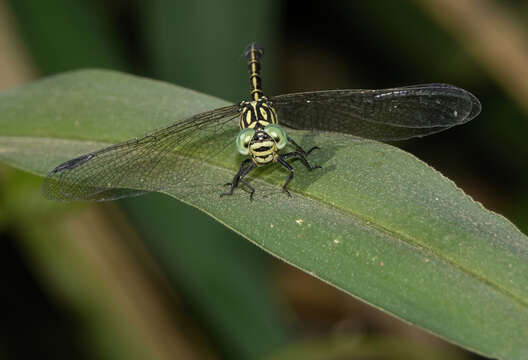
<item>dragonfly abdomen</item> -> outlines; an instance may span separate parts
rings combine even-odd
[[[251,97],[254,101],[258,101],[263,95],[261,78],[260,74],[261,68],[261,60],[264,53],[263,49],[255,43],[251,43],[245,50],[245,55],[247,59],[248,63],[249,76],[250,84],[250,93]]]

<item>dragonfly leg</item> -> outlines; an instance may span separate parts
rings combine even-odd
[[[255,190],[245,179],[241,178],[240,181],[243,184],[250,190],[250,200],[253,200],[253,196],[255,192]]]
[[[295,146],[297,152],[301,153],[305,156],[311,153],[313,150],[320,149],[319,147],[315,146],[310,149],[307,151],[306,151],[300,146],[291,138],[288,136],[287,138],[290,143]]]
[[[311,165],[306,158],[307,154],[308,153],[302,153],[298,151],[295,151],[288,153],[281,156],[284,160],[295,157],[300,159],[306,168],[310,171],[314,169],[321,168],[321,166],[317,165]]]
[[[230,191],[220,194],[220,196],[228,195],[232,195],[235,188],[239,186],[239,181],[250,189],[250,200],[253,200],[253,195],[255,190],[244,178],[252,169],[256,167],[255,163],[250,158],[245,160],[241,163],[240,168],[236,175],[234,177],[231,183],[225,185],[230,185]]]
[[[282,188],[285,193],[290,197],[291,197],[291,195],[289,191],[287,190],[287,186],[292,179],[294,175],[294,170],[292,166],[285,161],[284,156],[280,156],[280,154],[277,159],[277,162],[284,166],[289,172],[288,178],[287,179]]]

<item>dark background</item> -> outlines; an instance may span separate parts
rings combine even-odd
[[[235,102],[248,97],[247,69],[241,50],[254,39],[266,49],[263,78],[265,93],[274,94],[306,90],[342,88],[381,88],[433,82],[448,82],[472,91],[483,103],[483,113],[470,123],[433,136],[398,144],[440,171],[487,208],[507,216],[524,232],[528,232],[527,147],[528,73],[528,5],[525,1],[459,0],[418,1],[244,1],[0,0],[0,89],[8,89],[40,77],[73,69],[91,67],[114,69],[168,81]],[[318,359],[364,358],[391,359],[453,358],[476,359],[473,355],[372,308],[275,259],[195,209],[170,198],[155,194],[108,204],[57,204],[45,201],[40,194],[40,179],[2,165],[0,171],[0,269],[2,273],[0,315],[0,359],[52,358],[57,359],[151,359],[265,359],[298,342],[320,342],[329,348]],[[346,338],[352,349],[340,354],[334,339]]]

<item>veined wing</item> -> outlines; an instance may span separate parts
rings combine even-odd
[[[229,125],[235,132],[239,130],[231,120],[238,115],[238,105],[229,106],[198,114],[183,121],[178,121],[167,127],[137,138],[77,157],[58,166],[49,173],[43,184],[43,192],[46,198],[58,200],[110,200],[142,194],[147,191],[167,190],[170,185],[183,180],[189,182],[190,161],[205,157],[209,153],[220,149],[216,137]]]
[[[466,90],[447,84],[425,84],[397,88],[376,90],[334,90],[297,93],[281,95],[270,98],[278,114],[279,122],[293,128],[340,132],[377,140],[400,140],[432,134],[469,121],[480,113],[481,105],[477,98]]]

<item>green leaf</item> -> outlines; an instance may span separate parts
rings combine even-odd
[[[288,174],[276,165],[257,170],[250,181],[257,191],[255,201],[251,202],[247,193],[238,189],[232,197],[219,197],[225,183],[230,181],[241,160],[234,146],[194,165],[207,186],[191,191],[182,200],[200,209],[265,250],[291,264],[385,311],[467,348],[491,357],[526,359],[528,354],[528,239],[506,219],[485,209],[462,192],[454,183],[411,155],[389,145],[335,133],[319,134],[289,130],[289,135],[303,146],[317,145],[322,148],[310,158],[323,169],[309,172],[295,162],[296,174],[289,188],[294,198],[288,198],[279,188]],[[0,159],[33,173],[44,175],[60,162],[111,143],[125,140],[202,111],[226,105],[223,101],[172,85],[108,71],[87,70],[56,76],[7,93],[0,97]],[[172,184],[172,196],[186,189],[185,180]],[[219,141],[230,135],[219,134]]]

